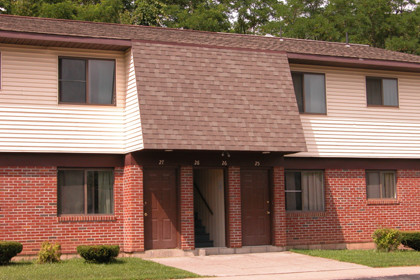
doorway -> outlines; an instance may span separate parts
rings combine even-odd
[[[144,213],[145,249],[171,249],[177,247],[177,238],[178,234],[177,229],[177,183],[176,169],[164,168],[159,168],[157,169],[145,169],[144,174]]]
[[[195,243],[196,248],[209,247],[226,247],[225,216],[225,189],[224,170],[220,168],[201,168],[194,170],[193,179],[194,177],[194,204],[195,226]]]
[[[269,245],[271,241],[271,209],[269,183],[269,171],[262,169],[241,170],[241,181],[242,225],[242,242],[244,246]]]

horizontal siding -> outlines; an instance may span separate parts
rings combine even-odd
[[[367,70],[333,67],[298,65],[291,65],[291,70],[296,71],[324,73],[326,78],[327,115],[300,114],[308,149],[308,152],[295,154],[289,156],[310,157],[343,157],[366,158],[420,158],[420,74],[412,73],[372,70]],[[366,102],[365,76],[372,76],[398,78],[399,98],[399,107],[368,107]]]
[[[0,90],[0,152],[69,152],[92,153],[125,153],[124,129],[125,125],[125,94],[127,86],[127,67],[124,53],[120,52],[83,50],[56,48],[29,47],[5,45],[0,45],[0,49],[2,57],[1,64],[2,86]],[[58,56],[106,58],[116,60],[116,106],[76,105],[58,104]]]
[[[133,56],[131,52],[128,52],[126,56],[126,64],[128,69],[127,82],[126,109],[125,107],[125,130],[126,152],[130,152],[138,150],[143,149],[142,132],[141,127],[138,94],[135,70]]]

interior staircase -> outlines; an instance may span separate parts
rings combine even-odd
[[[198,218],[198,215],[196,211],[194,215],[195,235],[195,247],[198,248],[202,248],[213,247],[213,240],[210,240],[209,233],[206,232],[206,228],[205,227],[202,223],[201,219]]]

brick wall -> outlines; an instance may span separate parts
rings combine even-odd
[[[195,245],[194,234],[194,207],[193,184],[193,170],[192,166],[183,166],[180,171],[181,173],[180,198],[180,202],[181,236],[181,249],[186,250],[190,250],[194,249]]]
[[[23,253],[32,255],[37,253],[43,241],[58,242],[62,245],[62,253],[75,253],[76,245],[87,244],[120,244],[123,248],[123,168],[115,168],[115,182],[114,186],[115,202],[115,216],[91,217],[85,218],[81,217],[73,218],[57,217],[57,168],[52,166],[41,167],[31,166],[22,166],[18,167],[0,167],[0,240],[12,240],[21,242],[23,246]]]
[[[124,168],[123,195],[123,229],[124,252],[135,252],[144,251],[144,218],[143,195],[143,168],[137,164],[130,154],[126,156],[126,164]]]
[[[366,194],[365,169],[326,169],[324,174],[325,178],[325,212],[317,213],[287,213],[287,245],[291,246],[296,245],[324,244],[366,242],[372,242],[371,235],[377,227],[390,227],[405,230],[420,230],[420,170],[397,170],[397,201],[383,200],[367,201]]]
[[[272,199],[273,223],[272,222],[273,228],[273,244],[276,246],[286,246],[286,219],[285,206],[284,171],[284,167],[274,167],[273,172],[273,195]]]
[[[144,250],[143,211],[143,168],[134,162],[126,162],[125,168],[116,167],[114,188],[115,200],[115,215],[91,217],[57,217],[57,168],[53,166],[39,167],[34,166],[0,167],[0,240],[14,240],[22,242],[24,246],[23,254],[37,254],[42,241],[60,242],[64,253],[75,253],[76,246],[82,244],[119,244],[123,252],[135,252]],[[397,170],[397,201],[367,201],[366,194],[365,169],[325,169],[325,212],[313,213],[298,212],[286,214],[284,210],[284,171],[282,167],[275,167],[273,171],[273,238],[275,246],[289,246],[300,245],[371,242],[371,233],[380,226],[399,228],[403,230],[420,230],[420,170]],[[183,166],[180,171],[180,224],[181,248],[187,251],[194,248],[193,177],[193,170],[191,166]],[[227,192],[228,210],[228,247],[242,247],[241,218],[240,167],[229,167]]]
[[[240,167],[228,167],[228,187],[227,196],[228,204],[228,238],[227,243],[228,247],[233,248],[237,248],[242,247],[242,232],[241,199],[240,171]]]

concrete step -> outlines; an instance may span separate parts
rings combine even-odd
[[[286,251],[286,247],[280,247],[269,245],[263,245],[261,246],[245,246],[241,248],[230,248],[222,247],[204,248],[196,249],[198,252],[195,254],[198,255],[202,256],[209,255],[214,255],[235,254],[241,254],[256,253],[277,252]]]

